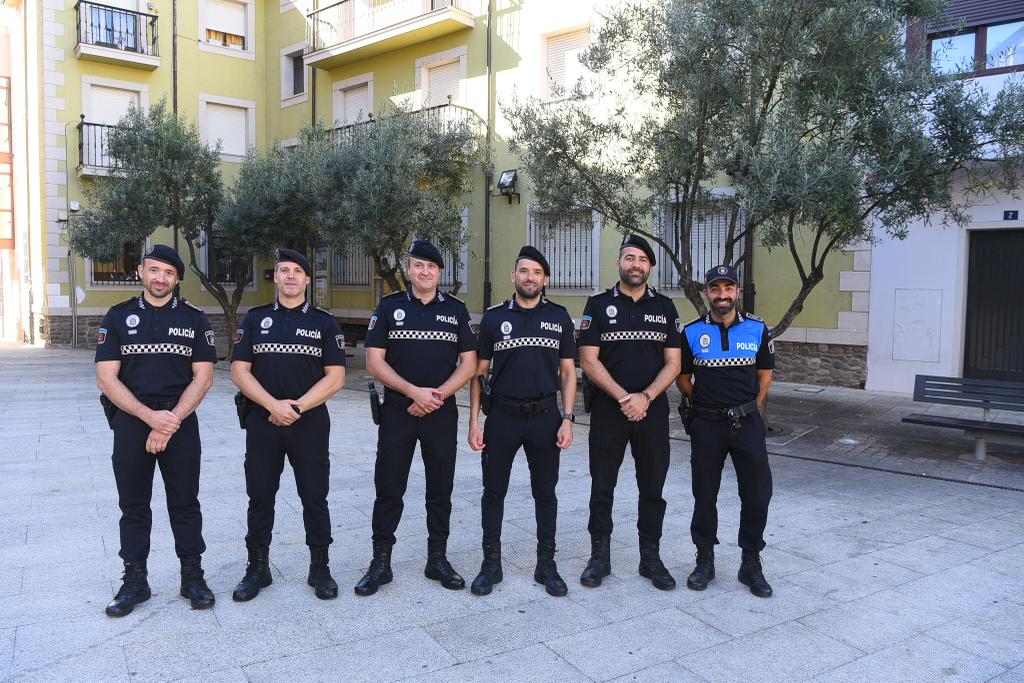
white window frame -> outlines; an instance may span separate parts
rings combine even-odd
[[[552,285],[547,288],[551,290],[567,296],[578,295],[590,295],[601,291],[600,273],[601,259],[601,218],[597,211],[591,211],[592,226],[591,243],[591,287],[559,287]],[[527,226],[526,235],[528,243],[533,244],[531,233],[532,229],[532,217],[534,210],[533,205],[528,205],[526,213]],[[556,267],[557,263],[551,262],[552,270]]]
[[[206,43],[206,20],[207,0],[199,0],[198,17],[198,34],[197,44],[199,51],[251,61],[256,61],[255,41],[256,29],[256,0],[228,0],[245,6],[246,20],[245,50],[240,50]]]
[[[374,281],[377,277],[372,259],[368,250],[365,254],[359,254],[359,258],[367,258],[369,263],[368,278],[368,282],[362,283],[334,283],[336,258],[349,259],[354,256],[351,252],[341,257],[333,248],[330,252],[328,283],[328,288],[340,291],[367,291],[371,289]]]
[[[460,287],[456,293],[460,294],[464,294],[468,292],[469,277],[468,268],[469,259],[468,242],[461,242],[459,250],[459,256],[460,264],[458,272],[458,278],[460,283]],[[464,239],[468,235],[469,215],[469,207],[464,207],[461,213],[462,233]],[[440,291],[448,291],[445,285],[439,285]],[[446,273],[452,265],[451,263],[446,263]]]
[[[243,108],[247,109],[247,149],[256,145],[256,105],[255,101],[220,96],[211,94],[199,93],[199,119],[201,139],[205,144],[210,145],[207,115],[207,105],[211,103]],[[237,163],[243,161],[245,155],[240,155],[221,153],[221,161]]]
[[[208,242],[204,230],[203,235],[203,242],[199,252],[200,267],[204,273],[209,273],[209,258]],[[254,256],[252,260],[253,277],[251,282],[243,288],[243,291],[251,292],[256,291],[260,276],[260,272],[258,269],[258,259]],[[229,282],[217,282],[221,285],[232,285],[235,283]],[[201,286],[202,291],[207,291],[206,286]]]
[[[139,93],[140,107],[144,110],[148,110],[149,104],[150,86],[135,82],[117,80],[88,75],[82,75],[82,112],[85,116],[85,123],[94,123],[93,117],[95,113],[91,111],[92,105],[91,88],[95,86],[115,88]]]
[[[549,91],[549,79],[547,57],[549,41],[562,36],[583,31],[591,32],[591,25],[589,21],[575,26],[564,27],[541,35],[539,53],[540,57],[539,88],[539,98],[545,102],[556,102],[566,99],[566,95],[556,96]]]
[[[280,49],[280,59],[281,109],[309,101],[309,67],[303,64],[303,92],[299,94],[293,94],[293,61],[297,54],[300,58],[304,52],[305,42],[299,42]]]
[[[368,72],[339,81],[332,83],[332,125],[336,127],[341,126],[350,125],[341,120],[341,100],[344,90],[367,83],[368,97],[371,111],[363,114],[371,114],[375,100],[374,97],[374,77],[373,72]],[[365,118],[360,120],[361,123]]]
[[[659,289],[664,289],[669,292],[683,292],[682,288],[674,284],[667,285],[663,282],[661,270],[664,264],[670,261],[665,248],[659,244],[654,245],[659,265],[652,268],[652,284]],[[717,200],[736,197],[736,187],[717,187],[710,190],[711,198]],[[706,273],[706,269],[716,265],[711,263],[699,264],[693,262],[694,257],[691,252],[690,257],[693,270],[692,276],[696,281],[700,281]],[[659,219],[662,223],[662,228],[667,218],[664,209],[671,206],[673,198],[666,194],[659,210]],[[743,253],[743,241],[736,244],[736,255],[742,257]],[[743,220],[742,209],[739,220]],[[691,233],[691,248],[693,238]]]
[[[426,108],[426,93],[423,88],[428,81],[427,73],[428,69],[457,61],[459,65],[459,86],[458,91],[452,99],[452,104],[465,104],[467,97],[467,81],[468,65],[467,61],[468,51],[466,44],[445,51],[419,58],[415,62],[415,89],[414,98],[421,108]]]

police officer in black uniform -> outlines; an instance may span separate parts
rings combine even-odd
[[[561,450],[571,445],[576,382],[574,324],[565,308],[546,299],[543,293],[551,271],[545,257],[534,247],[524,246],[518,255],[512,277],[516,295],[485,312],[480,325],[478,376],[491,376],[486,395],[479,380],[472,383],[468,443],[474,451],[482,451],[483,493],[482,499],[483,565],[470,590],[476,595],[487,595],[502,578],[500,540],[505,496],[509,485],[513,460],[520,447],[524,448],[529,468],[537,522],[537,563],[534,578],[551,596],[564,596],[568,591],[554,561],[557,507],[556,488]],[[481,431],[478,415],[483,400],[490,403],[486,424]],[[559,410],[556,393],[561,389],[562,405]]]
[[[114,436],[112,460],[122,515],[120,521],[120,556],[124,562],[123,585],[106,608],[107,615],[118,617],[130,614],[136,605],[152,597],[146,574],[153,514],[150,507],[155,466],[159,466],[164,483],[175,549],[181,563],[181,596],[189,598],[193,609],[210,608],[215,598],[205,581],[200,558],[206,547],[202,535],[202,516],[198,498],[201,452],[198,419],[194,412],[213,384],[213,366],[217,359],[213,332],[205,313],[174,295],[176,284],[184,278],[184,262],[170,246],[156,245],[148,249],[138,270],[144,293],[110,308],[99,330],[95,357],[97,382]]]
[[[466,583],[446,559],[446,552],[456,460],[458,413],[454,394],[469,381],[476,367],[476,340],[465,303],[438,290],[438,283],[445,264],[440,251],[428,241],[415,240],[408,253],[408,269],[412,288],[383,298],[370,320],[365,343],[367,370],[387,387],[380,415],[375,473],[376,496],[372,522],[373,557],[368,570],[355,587],[356,594],[368,596],[393,579],[390,561],[415,448],[419,440],[426,477],[426,502],[428,537],[425,576],[452,590],[462,589]]]
[[[763,576],[759,553],[766,546],[763,537],[772,491],[772,479],[765,442],[766,426],[759,411],[771,384],[774,365],[774,346],[767,326],[761,319],[736,309],[742,293],[735,268],[722,264],[709,270],[705,278],[710,313],[685,325],[681,373],[677,383],[680,390],[694,402],[690,419],[692,489],[695,500],[690,535],[697,548],[696,567],[687,580],[688,588],[703,591],[714,577],[714,546],[717,542],[717,499],[726,455],[731,455],[736,472],[741,503],[741,513],[738,540],[742,555],[738,578],[757,597],[771,597],[772,589]]]
[[[327,496],[329,489],[329,443],[330,419],[325,402],[343,386],[345,377],[345,347],[342,333],[332,313],[312,306],[305,296],[310,280],[310,262],[299,252],[283,248],[276,250],[274,280],[278,295],[275,303],[250,309],[236,334],[232,362],[232,380],[252,403],[245,418],[246,440],[245,469],[248,509],[248,564],[244,575],[232,594],[235,601],[248,601],[273,582],[269,567],[269,550],[274,520],[275,501],[286,454],[294,472],[311,559],[307,582],[320,600],[337,597],[337,586],[330,573],[328,547],[332,540]]]
[[[641,236],[629,235],[622,242],[617,263],[620,280],[613,288],[589,298],[581,320],[580,351],[582,369],[597,388],[593,401],[589,441],[592,484],[589,527],[592,544],[592,555],[580,579],[582,586],[597,587],[610,572],[610,541],[614,490],[627,444],[631,447],[639,492],[639,515],[640,575],[651,580],[656,589],[671,590],[676,584],[660,558],[660,542],[666,506],[662,493],[669,466],[669,404],[664,392],[680,372],[680,322],[673,301],[645,285],[656,262],[652,246]]]

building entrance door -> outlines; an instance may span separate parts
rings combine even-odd
[[[1021,265],[1024,261],[1024,230],[987,230],[970,232],[964,367],[964,377],[968,378],[1024,381],[1024,294],[1021,287]]]

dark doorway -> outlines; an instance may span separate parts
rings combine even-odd
[[[964,377],[970,378],[1024,381],[1024,276],[1020,269],[1024,260],[1024,230],[987,230],[970,232],[964,367]]]

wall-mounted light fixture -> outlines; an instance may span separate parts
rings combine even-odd
[[[500,194],[508,198],[509,204],[511,204],[514,196],[517,203],[520,201],[520,194],[515,191],[517,180],[517,169],[510,169],[502,172],[497,183],[497,188]]]

